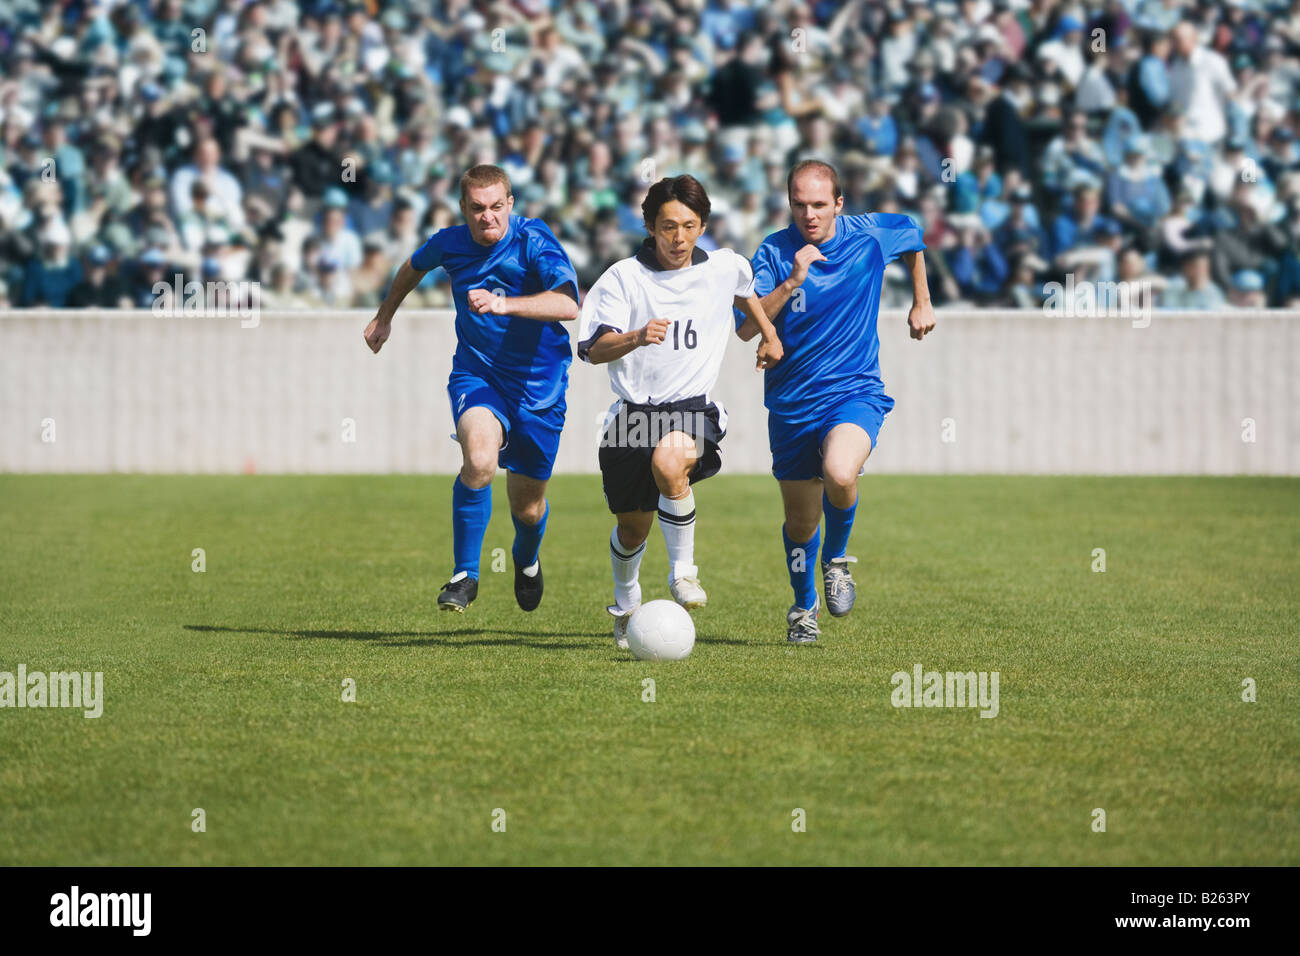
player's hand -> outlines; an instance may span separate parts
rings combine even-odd
[[[474,289],[467,292],[468,305],[472,312],[480,314],[504,314],[504,307],[505,297],[484,289]]]
[[[384,343],[388,338],[391,332],[391,319],[386,320],[377,315],[367,326],[364,332],[365,341],[372,352],[377,354]]]
[[[812,263],[820,261],[826,261],[826,258],[814,244],[807,244],[795,254],[789,281],[796,287],[801,286],[807,277],[808,271]]]
[[[936,320],[932,304],[928,300],[924,302],[914,302],[908,316],[909,331],[912,339],[920,340],[935,327]]]
[[[666,319],[656,318],[649,321],[647,325],[638,330],[636,341],[637,347],[661,343],[665,340],[670,321]]]
[[[770,340],[761,340],[757,352],[756,369],[761,370],[774,367],[783,357],[783,347],[779,339],[774,337]]]

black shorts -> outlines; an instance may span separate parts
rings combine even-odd
[[[652,454],[660,439],[670,432],[683,432],[699,440],[702,453],[689,477],[691,485],[717,473],[721,467],[719,443],[725,435],[725,412],[701,395],[675,402],[656,405],[641,405],[621,401],[602,435],[599,458],[605,497],[611,513],[657,511],[660,494],[651,469]]]

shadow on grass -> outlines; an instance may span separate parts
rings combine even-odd
[[[436,646],[461,647],[522,646],[546,650],[573,650],[590,648],[590,642],[578,643],[542,643],[530,639],[548,637],[571,638],[579,637],[612,640],[610,632],[569,632],[541,631],[523,632],[508,630],[465,627],[440,631],[385,631],[307,630],[258,627],[236,627],[216,625],[187,624],[183,627],[189,631],[264,634],[272,634],[301,639],[327,639],[381,642],[387,647],[405,647]],[[697,638],[697,643],[744,645],[751,643],[747,641],[702,636]],[[462,640],[457,638],[504,634],[508,639],[499,638],[474,640]],[[394,641],[393,638],[414,638],[406,641]]]
[[[542,643],[530,639],[550,637],[606,637],[604,633],[539,631],[525,632],[465,627],[440,631],[369,631],[301,629],[187,624],[184,629],[201,632],[224,632],[279,635],[299,639],[329,639],[379,642],[388,647],[444,646],[449,647],[494,646],[524,646],[547,650],[582,649],[591,647],[590,643]],[[506,635],[513,639],[462,640],[458,638],[493,634]],[[394,638],[412,638],[400,642]]]

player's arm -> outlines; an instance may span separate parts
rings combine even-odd
[[[366,342],[374,354],[378,352],[391,333],[391,322],[398,308],[407,296],[423,279],[425,272],[415,269],[409,259],[403,262],[375,316],[365,329],[364,336]]]
[[[579,308],[574,298],[566,292],[546,291],[527,296],[511,297],[496,295],[487,289],[472,289],[467,294],[469,309],[476,314],[499,314],[544,321],[568,321],[578,318]]]
[[[911,275],[913,287],[913,301],[908,317],[910,334],[913,339],[921,340],[926,334],[934,329],[936,322],[934,311],[931,302],[923,254],[917,250],[901,253],[900,258]]]
[[[623,333],[610,331],[603,334],[590,345],[586,353],[588,361],[593,365],[614,361],[641,347],[661,343],[665,340],[667,330],[670,324],[668,319],[656,318],[650,320],[644,327]]]
[[[752,295],[746,297],[736,296],[733,301],[734,307],[740,310],[745,316],[745,320],[737,330],[737,334],[746,342],[756,334],[762,335],[757,355],[756,369],[772,368],[783,356],[783,348],[775,329],[765,313],[760,297]]]
[[[825,261],[826,257],[813,244],[807,244],[795,254],[790,275],[769,293],[761,298],[762,307],[765,314],[771,316],[777,315],[797,289],[801,286],[807,277],[809,268],[813,262]]]
[[[472,313],[505,315],[544,322],[573,320],[579,317],[577,276],[562,245],[545,224],[539,221],[530,225],[522,262],[530,278],[535,280],[543,291],[526,296],[507,296],[485,289],[472,289],[467,292],[468,307]]]

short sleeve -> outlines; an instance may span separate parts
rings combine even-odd
[[[752,262],[738,256],[750,269],[752,279],[749,294],[761,297],[765,296],[774,290],[778,283],[776,272],[776,258],[773,248],[766,240],[759,247]],[[745,314],[739,309],[733,309],[735,327],[738,331],[746,320]]]
[[[868,214],[856,218],[880,245],[885,264],[889,263],[904,253],[922,251],[926,248],[921,227],[909,216],[901,214]]]
[[[564,292],[577,302],[578,298],[578,285],[575,271],[563,247],[546,224],[536,220],[531,226],[527,245],[528,255],[528,267],[537,274],[544,290]]]
[[[590,362],[588,351],[600,337],[610,332],[619,333],[627,331],[630,307],[618,276],[612,269],[605,272],[588,291],[583,301],[579,318],[579,339],[576,351],[579,359]]]
[[[733,294],[737,297],[746,298],[754,294],[754,272],[751,264],[747,258],[735,252],[733,256],[736,266],[736,286]]]
[[[443,250],[441,238],[445,230],[440,230],[428,238],[424,244],[411,256],[410,263],[413,269],[420,272],[426,272],[437,267],[442,264],[443,256]]]

